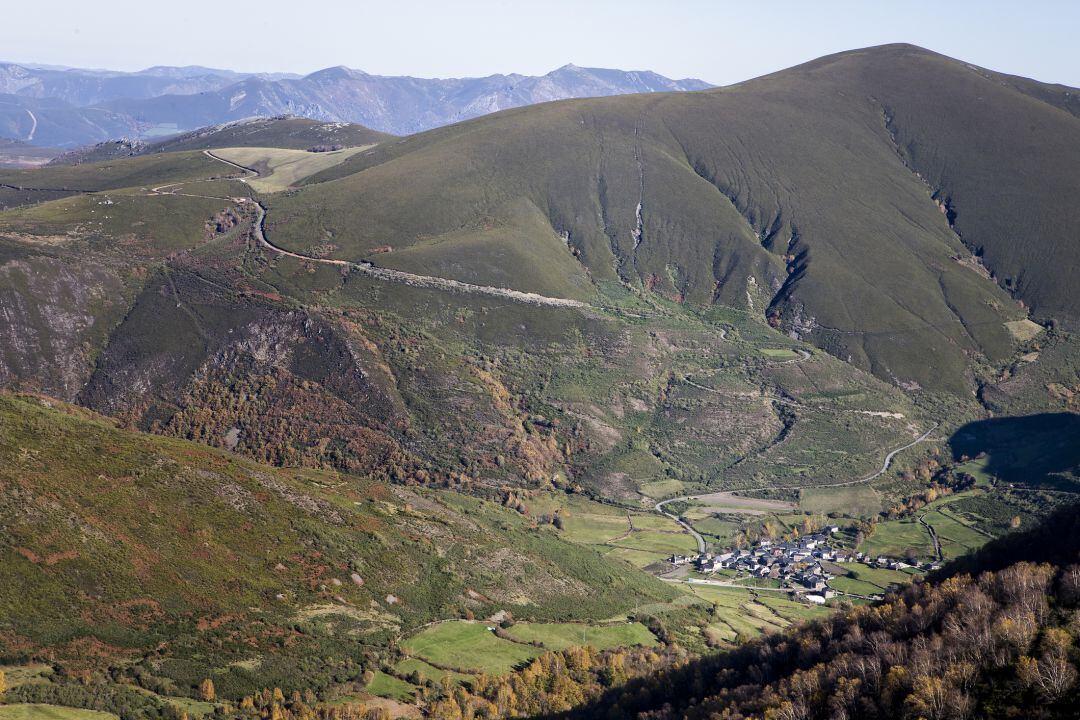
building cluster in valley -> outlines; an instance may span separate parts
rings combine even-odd
[[[692,565],[698,572],[708,574],[723,572],[741,577],[750,577],[775,580],[801,594],[807,601],[822,604],[837,594],[829,585],[829,580],[837,575],[828,569],[835,564],[860,563],[873,567],[902,570],[912,566],[906,563],[889,557],[872,557],[851,549],[834,547],[829,538],[840,530],[835,526],[830,526],[822,533],[808,534],[794,541],[776,542],[766,539],[761,540],[749,548],[729,548],[716,553],[701,553],[694,555],[672,555],[668,560],[675,566]]]

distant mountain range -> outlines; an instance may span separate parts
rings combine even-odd
[[[441,79],[378,76],[343,67],[326,68],[306,76],[283,74],[248,74],[202,67],[155,67],[132,73],[0,63],[0,137],[46,146],[71,147],[123,137],[155,137],[244,118],[289,114],[321,120],[359,123],[376,130],[399,135],[410,134],[505,109],[553,100],[638,93],[703,90],[712,86],[696,79],[673,80],[652,72],[585,68],[567,65],[542,76],[496,75],[481,78]]]

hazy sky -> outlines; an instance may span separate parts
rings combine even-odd
[[[786,67],[830,52],[890,42],[910,42],[993,69],[1080,86],[1080,2],[1067,0],[894,2],[726,0],[526,0],[500,2],[496,0],[339,0],[5,0],[0,15],[0,60],[131,70],[148,66],[197,64],[246,71],[286,71],[303,73],[333,65],[345,65],[375,73],[438,77],[487,75],[498,72],[541,74],[569,62],[585,66],[650,69],[672,77],[697,77],[722,85]]]

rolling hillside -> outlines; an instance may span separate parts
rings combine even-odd
[[[0,653],[7,664],[19,658],[49,659],[73,672],[98,672],[124,666],[166,691],[186,693],[212,674],[224,696],[236,697],[268,685],[317,688],[358,675],[400,637],[423,623],[474,611],[482,616],[500,609],[539,619],[608,618],[640,603],[669,600],[676,591],[629,566],[565,541],[510,508],[451,492],[389,486],[352,476],[271,468],[199,444],[123,431],[108,419],[45,398],[0,394],[0,559]]]
[[[1071,408],[1077,342],[1069,331],[1070,310],[1053,316],[1037,305],[1035,319],[1062,321],[1050,331],[1025,319],[1029,311],[996,282],[970,248],[957,200],[943,201],[909,166],[896,120],[911,101],[893,75],[934,71],[963,90],[970,81],[1016,112],[1074,124],[1050,86],[995,79],[927,51],[892,46],[839,55],[729,89],[568,101],[514,110],[393,141],[364,128],[297,119],[260,120],[215,127],[138,150],[139,155],[0,175],[1,307],[9,318],[0,363],[3,384],[76,401],[149,431],[199,440],[264,461],[373,474],[389,480],[539,486],[572,480],[603,496],[645,502],[663,489],[795,487],[851,481],[876,471],[883,455],[941,422],[945,433],[980,416],[983,401],[1027,413]],[[377,145],[351,154],[302,152],[344,137]],[[1070,197],[1070,178],[1047,173],[1046,203]],[[197,148],[225,148],[221,161]],[[998,201],[992,212],[1022,212]],[[1028,276],[1041,275],[1036,252]]]
[[[678,90],[655,78],[564,67],[548,84],[504,77],[443,102],[466,113],[554,96],[572,82],[604,96],[518,107],[402,138],[341,121],[279,116],[219,124],[159,141],[105,142],[38,169],[0,170],[0,663],[15,679],[3,702],[52,703],[114,712],[123,720],[241,717],[247,720],[352,720],[383,709],[430,716],[707,717],[833,718],[1018,714],[1029,707],[1063,715],[1076,704],[1076,542],[1046,543],[1057,532],[1075,541],[1080,395],[1080,306],[1071,292],[1080,250],[1080,115],[1073,90],[997,74],[906,45],[846,52],[728,88],[616,95],[619,87]],[[854,603],[972,548],[989,549],[872,607],[805,605],[779,578],[706,575],[666,560],[672,553],[802,538],[824,527],[842,549],[909,559],[903,570],[820,564]],[[334,68],[311,78],[236,78],[252,107],[293,102],[283,88],[319,86],[302,102],[314,116],[330,95],[353,108],[376,78]],[[210,70],[161,68],[145,86],[195,87]],[[989,542],[1057,510],[1051,525],[1013,544]],[[430,99],[433,88],[395,78],[394,91]],[[165,112],[203,96],[150,97]],[[1069,681],[1050,693],[1040,666]],[[418,105],[408,117],[436,124]]]
[[[270,199],[267,229],[274,242],[296,250],[317,237],[333,238],[334,258],[365,259],[376,248],[394,248],[379,261],[392,267],[575,297],[589,284],[620,283],[698,305],[722,303],[768,317],[771,323],[893,383],[959,391],[971,385],[968,364],[977,356],[995,362],[1010,354],[1013,340],[1005,324],[1026,316],[1021,300],[1041,319],[1074,323],[1080,315],[1067,281],[1077,262],[1076,244],[1069,239],[1077,211],[1080,120],[1060,107],[1033,96],[1033,84],[1010,84],[968,65],[911,46],[885,46],[833,56],[736,86],[703,92],[581,100],[515,110],[423,134],[364,153],[314,178],[301,192]],[[474,261],[494,251],[521,253],[521,247],[541,247],[560,262],[575,258],[577,270],[547,284],[528,266]],[[1046,85],[1045,98],[1065,97]]]

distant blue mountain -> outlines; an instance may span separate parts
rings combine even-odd
[[[328,121],[352,122],[397,135],[414,133],[500,110],[552,100],[637,93],[690,91],[710,88],[710,84],[695,79],[673,80],[652,72],[588,68],[566,65],[543,76],[495,75],[482,78],[444,79],[378,76],[340,66],[321,70],[302,77],[288,74],[247,74],[198,66],[178,67],[157,66],[133,73],[0,63],[0,137],[65,147],[117,138],[151,136],[246,118],[288,114]],[[30,134],[34,118],[41,129]]]

